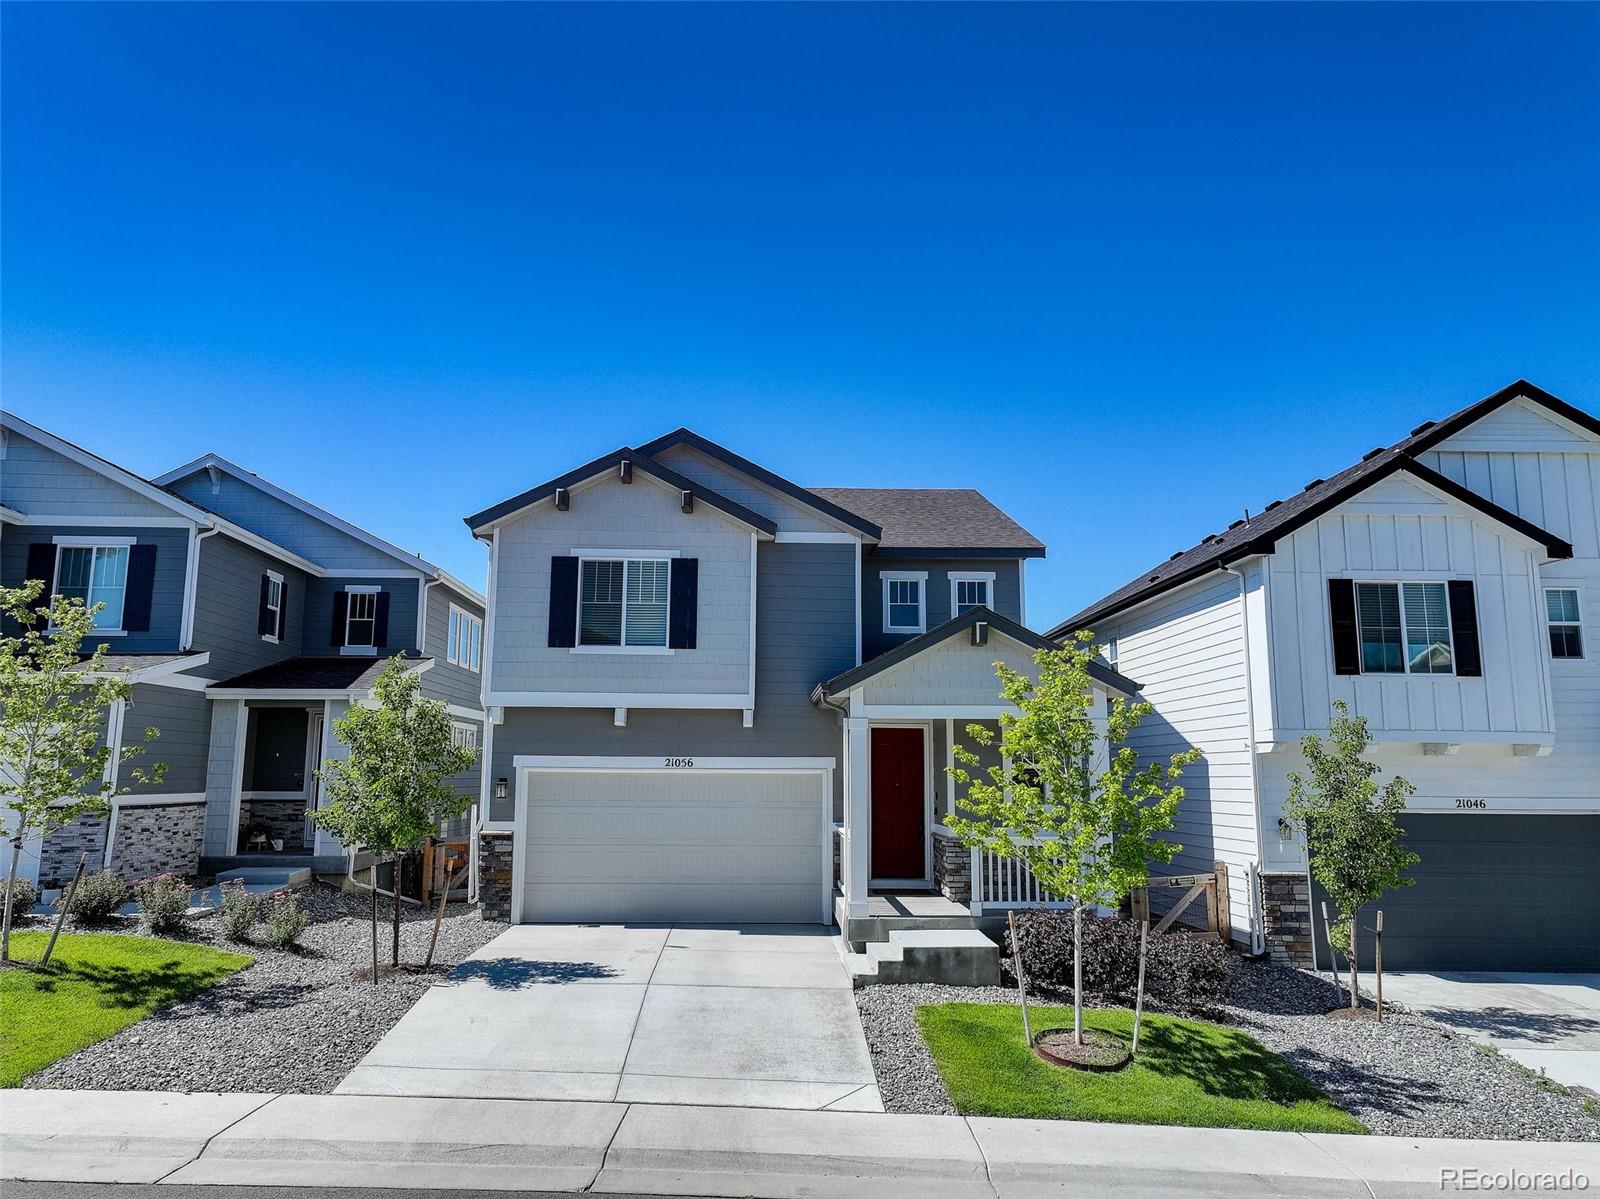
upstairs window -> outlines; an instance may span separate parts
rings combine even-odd
[[[59,545],[54,590],[63,597],[79,599],[88,608],[103,604],[104,608],[92,616],[95,630],[115,632],[122,630],[127,585],[130,544]]]
[[[602,560],[584,559],[581,563],[579,594],[579,646],[667,648],[670,564],[667,559],[630,559]]]
[[[1551,656],[1558,659],[1579,659],[1583,658],[1582,638],[1578,590],[1569,588],[1552,588],[1545,592]]]
[[[478,729],[475,725],[457,722],[452,724],[452,747],[457,748],[465,748],[477,750],[478,746]]]
[[[894,572],[883,574],[883,632],[888,633],[919,633],[925,631],[925,594],[927,572]]]
[[[377,590],[349,590],[344,646],[355,648],[370,648],[376,645]]]
[[[952,616],[959,616],[978,606],[993,608],[993,587],[995,575],[991,573],[952,573],[950,577]]]
[[[1362,673],[1454,674],[1449,605],[1445,583],[1362,583],[1356,585],[1356,604],[1360,638]]]
[[[449,620],[447,644],[447,659],[450,663],[472,671],[480,670],[482,623],[480,618],[452,604],[449,609]]]
[[[284,610],[285,591],[283,575],[270,571],[264,574],[262,580],[260,609],[258,613],[258,631],[263,640],[275,643],[282,641],[285,629]]]

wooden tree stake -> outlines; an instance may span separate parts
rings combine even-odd
[[[56,922],[40,962],[41,967],[48,964],[69,908],[73,894],[84,871],[89,855],[84,851],[80,856],[74,875],[62,898]]]
[[[1136,1004],[1130,1058],[1137,1056],[1142,1014],[1149,928],[1149,922],[1147,918],[1141,924],[1140,948],[1136,994]]]
[[[1026,1044],[1031,1049],[1033,1044],[1026,995],[1026,987],[1016,923],[1015,912],[1011,910],[1008,914],[1008,922],[1013,951],[1014,969],[1017,976],[1022,1017]]]

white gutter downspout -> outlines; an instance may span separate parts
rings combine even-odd
[[[1238,579],[1245,682],[1247,729],[1246,746],[1249,757],[1253,812],[1257,843],[1256,861],[1258,870],[1264,850],[1261,792],[1257,758],[1256,728],[1254,713],[1250,624],[1247,608],[1246,579],[1242,573],[1224,564],[1219,566],[1219,571]],[[1259,954],[1265,952],[1265,938],[1259,903],[1259,879],[1251,879],[1247,871],[1247,882],[1252,883],[1249,906],[1251,953]]]
[[[188,652],[192,647],[198,588],[198,573],[201,541],[218,533],[220,529],[214,526],[198,531],[195,525],[190,527],[179,646],[180,652]]]

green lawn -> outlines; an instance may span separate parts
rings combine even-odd
[[[1119,1072],[1097,1073],[1056,1066],[1040,1060],[1024,1042],[1018,1006],[953,1003],[919,1007],[916,1018],[955,1104],[961,1114],[1254,1129],[1362,1133],[1366,1127],[1331,1102],[1289,1064],[1246,1033],[1206,1022],[1147,1014],[1143,1017],[1138,1058]],[[1085,1025],[1131,1042],[1132,1012],[1119,1009],[1085,1011]],[[1072,1008],[1030,1006],[1032,1029],[1072,1026]]]
[[[70,934],[61,935],[48,968],[11,967],[0,971],[0,1086],[14,1087],[29,1074],[66,1055],[105,1038],[162,1007],[185,998],[250,964],[253,958],[197,945],[136,936]],[[18,932],[11,937],[12,958],[18,961],[38,961],[48,938],[45,932]]]

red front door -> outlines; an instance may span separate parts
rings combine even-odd
[[[926,876],[925,779],[924,729],[891,727],[871,729],[871,876],[876,879],[919,880]]]

